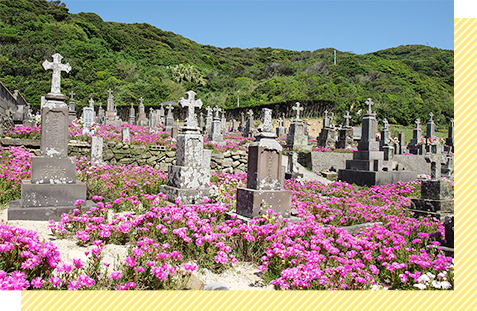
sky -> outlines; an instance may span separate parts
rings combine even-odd
[[[358,54],[364,54],[401,45],[418,44],[453,50],[454,32],[454,2],[449,0],[431,1],[357,1],[325,1],[317,0],[299,1],[283,0],[249,1],[205,1],[201,0],[187,1],[140,0],[136,1],[118,0],[62,0],[66,5],[70,13],[89,12],[98,14],[103,20],[125,23],[147,23],[166,31],[170,31],[192,40],[200,44],[221,47],[262,48],[269,47],[300,51],[312,51],[323,48],[333,48]]]

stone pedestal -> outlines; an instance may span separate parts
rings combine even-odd
[[[336,132],[335,128],[323,128],[318,137],[317,138],[317,146],[319,147],[330,148],[334,148],[336,145]]]
[[[452,182],[448,180],[423,180],[421,186],[421,199],[412,199],[411,207],[410,209],[417,215],[430,215],[439,219],[443,222],[446,216],[454,214],[454,194],[452,188]]]
[[[287,190],[258,190],[239,187],[237,189],[237,201],[236,210],[237,214],[250,218],[259,217],[263,212],[266,213],[268,208],[273,209],[275,213],[277,213],[285,218],[289,218],[292,216],[291,203],[291,191]],[[266,204],[262,203],[266,201]]]
[[[214,119],[212,126],[211,132],[208,136],[208,140],[213,143],[219,145],[225,145],[225,142],[223,138],[222,129],[222,124],[220,119]]]

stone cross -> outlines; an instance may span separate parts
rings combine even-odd
[[[58,53],[56,53],[52,55],[53,59],[53,62],[49,62],[48,60],[45,60],[42,65],[45,70],[53,69],[52,80],[51,93],[54,94],[61,94],[60,89],[61,71],[65,71],[67,73],[71,70],[71,66],[67,63],[65,64],[61,64],[62,56]]]
[[[384,118],[383,120],[384,128],[382,129],[386,130],[389,130],[389,124],[386,118]]]
[[[253,117],[253,111],[251,109],[246,113],[250,116],[248,117]]]
[[[172,110],[175,108],[170,104],[166,107],[168,110],[167,118],[168,117],[172,117]]]
[[[278,123],[279,125],[277,126],[282,127],[283,127],[283,120],[280,116],[278,119]]]
[[[213,109],[209,107],[206,107],[207,115],[208,116],[212,116],[212,111]]]
[[[345,121],[344,123],[344,127],[349,127],[349,121],[351,117],[349,114],[349,111],[346,111],[346,113],[343,117]]]
[[[215,106],[213,109],[214,113],[215,111],[215,117],[213,117],[219,119],[219,114],[221,110],[218,106]]]
[[[415,120],[416,126],[416,128],[419,129],[420,127],[420,118],[418,118]]]
[[[113,91],[110,89],[107,91],[109,93],[109,97],[112,98],[114,97],[112,94]]]
[[[299,117],[300,111],[302,111],[305,109],[302,107],[300,107],[300,103],[298,102],[295,104],[297,105],[291,108],[296,111],[296,120],[300,120]]]
[[[187,92],[186,93],[186,99],[182,98],[179,100],[179,104],[183,107],[187,107],[188,109],[186,115],[185,126],[188,127],[197,127],[197,120],[194,112],[194,108],[199,108],[199,110],[202,106],[202,102],[200,99],[196,100],[194,99],[196,94],[194,91],[189,91]]]
[[[431,112],[429,113],[430,119],[429,121],[433,121],[433,113]]]
[[[370,114],[372,113],[372,107],[374,104],[374,102],[372,102],[371,98],[368,98],[365,103],[369,106],[368,107],[367,113]]]
[[[143,103],[143,99],[144,100],[142,96],[140,99],[139,97],[140,105],[144,104]]]
[[[70,96],[70,101],[74,101],[73,96],[76,95],[72,90],[69,94]]]

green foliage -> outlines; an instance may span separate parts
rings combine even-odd
[[[0,79],[9,89],[18,89],[35,109],[39,109],[40,99],[49,89],[51,76],[40,67],[42,62],[58,51],[72,67],[71,73],[62,75],[62,92],[66,94],[73,90],[79,109],[87,105],[89,94],[93,93],[97,102],[106,102],[108,88],[114,90],[115,102],[119,107],[125,107],[142,96],[148,106],[156,106],[167,99],[177,101],[188,89],[194,89],[207,107],[217,105],[223,108],[235,108],[240,95],[240,108],[300,101],[318,105],[324,102],[333,103],[337,117],[349,109],[352,116],[352,122],[358,122],[366,99],[372,97],[379,118],[387,118],[391,124],[412,125],[416,118],[427,119],[428,113],[433,111],[437,124],[447,124],[453,116],[454,51],[415,45],[401,46],[363,55],[337,51],[337,64],[333,65],[333,48],[302,52],[268,48],[241,49],[237,48],[220,48],[199,44],[174,33],[165,31],[148,24],[127,24],[104,21],[94,13],[71,14],[61,1],[31,0],[5,0],[0,3],[0,41]]]

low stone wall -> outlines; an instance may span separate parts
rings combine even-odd
[[[159,170],[167,171],[169,165],[176,165],[176,151],[154,150],[153,146],[147,148],[141,145],[137,145],[109,142],[103,144],[103,158],[104,162],[113,165],[118,163],[128,165],[149,165]],[[211,158],[211,170],[222,172],[234,173],[239,171],[246,172],[247,154],[245,151],[228,151],[224,153],[212,153]],[[90,160],[90,153],[91,145],[88,143],[70,143],[68,149],[69,156],[86,157]]]

